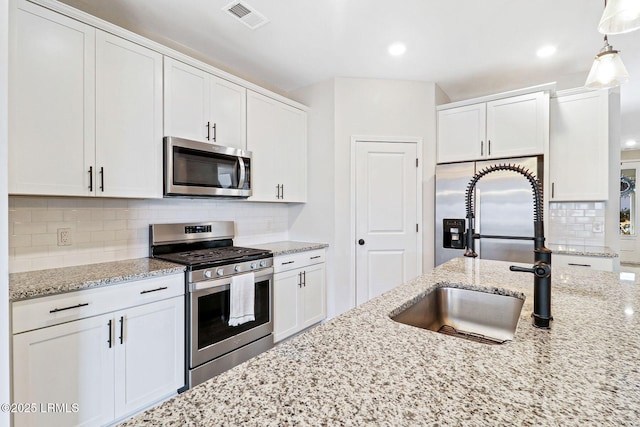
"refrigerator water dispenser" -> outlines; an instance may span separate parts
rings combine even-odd
[[[465,219],[443,219],[443,248],[464,249],[464,241],[465,223]]]

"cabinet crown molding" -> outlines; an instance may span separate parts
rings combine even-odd
[[[439,111],[459,107],[481,103],[522,95],[538,92],[554,92],[556,86],[556,82],[550,82],[539,85],[524,88],[500,93],[458,101],[443,104],[436,106],[436,110]]]

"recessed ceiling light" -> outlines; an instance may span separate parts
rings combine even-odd
[[[625,142],[625,146],[629,147],[633,147],[633,146],[637,145],[637,141],[635,140],[628,140]]]
[[[406,51],[406,45],[402,43],[398,42],[389,46],[388,51],[390,55],[394,56],[398,56],[403,55]]]
[[[554,46],[548,45],[550,46],[545,46],[538,49],[536,53],[539,58],[546,58],[552,56],[556,51],[556,47]]]

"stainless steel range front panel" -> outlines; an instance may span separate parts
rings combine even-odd
[[[231,277],[196,283],[200,290],[190,290],[189,295],[189,320],[190,324],[189,343],[189,368],[193,369],[252,342],[271,334],[273,330],[273,268],[268,268],[255,272],[256,295],[256,321],[237,326],[228,326],[228,299]],[[215,312],[215,316],[208,315]]]

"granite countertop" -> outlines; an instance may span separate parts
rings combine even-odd
[[[308,251],[318,249],[326,248],[329,244],[324,243],[300,242],[296,241],[281,241],[277,242],[274,242],[256,245],[251,245],[251,247],[259,249],[267,249],[272,251],[274,256],[284,255],[289,254]]]
[[[9,295],[10,301],[14,301],[57,294],[115,284],[120,282],[151,277],[184,272],[184,266],[161,260],[145,258],[94,264],[9,274]]]
[[[531,323],[533,278],[531,274],[510,272],[506,262],[459,258],[448,262],[428,273],[285,342],[243,364],[236,367],[125,422],[123,426],[188,426],[221,425],[266,426],[297,425],[372,425],[395,426],[437,425],[524,425],[529,426],[638,425],[640,413],[640,277],[622,281],[617,273],[556,267],[553,271],[552,313],[555,318],[551,330],[535,329]],[[500,345],[489,345],[444,335],[394,322],[388,316],[433,287],[447,283],[468,287],[500,288],[525,294],[526,298],[513,341]]]
[[[619,255],[609,247],[605,246],[571,245],[559,244],[553,244],[551,243],[546,246],[556,254],[574,255],[610,258],[617,258]]]

